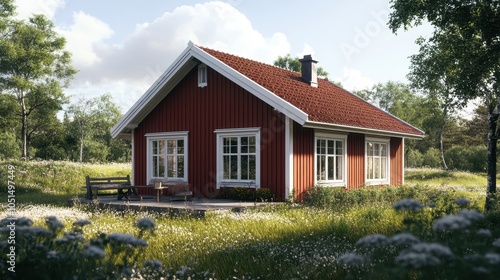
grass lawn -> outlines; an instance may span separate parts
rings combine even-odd
[[[368,252],[356,242],[362,237],[380,234],[388,237],[401,232],[410,232],[422,241],[437,242],[445,237],[454,254],[463,254],[460,245],[454,245],[454,235],[444,236],[433,233],[432,226],[437,219],[446,214],[456,214],[463,208],[454,201],[458,198],[468,198],[467,208],[481,211],[484,203],[485,178],[481,175],[425,169],[407,170],[406,182],[408,186],[343,192],[337,190],[319,191],[310,196],[315,200],[307,204],[290,203],[278,205],[270,204],[266,207],[241,213],[226,212],[212,213],[201,219],[183,216],[175,217],[150,213],[123,213],[98,210],[90,206],[71,208],[65,207],[67,198],[84,196],[83,184],[85,173],[94,176],[130,175],[130,166],[118,164],[110,165],[82,165],[70,163],[48,162],[44,163],[16,163],[16,198],[18,215],[28,217],[34,221],[34,226],[45,226],[44,216],[54,215],[65,224],[64,231],[69,232],[74,221],[85,219],[92,223],[83,228],[84,241],[97,240],[102,233],[127,233],[144,238],[149,245],[143,248],[121,248],[130,251],[123,257],[112,247],[106,247],[106,258],[122,269],[125,261],[133,259],[138,266],[133,269],[149,279],[159,279],[160,275],[169,279],[210,279],[296,279],[391,278],[395,275],[410,279],[443,278],[443,272],[449,273],[450,269],[426,270],[415,270],[393,267],[396,251],[380,253],[374,249]],[[494,239],[500,237],[500,228],[496,214],[479,221],[477,226],[490,232],[491,236],[480,240],[474,237],[466,239],[477,243],[470,244],[469,249],[485,255]],[[413,198],[428,206],[416,212],[397,211],[392,208],[394,203],[405,198]],[[153,234],[146,234],[134,225],[136,219],[147,217],[155,221],[156,228]],[[355,260],[357,255],[370,256],[370,263],[364,258],[364,264],[351,266],[349,262],[338,262],[345,259]],[[142,265],[148,260],[159,260],[163,267],[155,269]],[[0,216],[6,217],[7,203],[1,203]],[[0,182],[0,189],[3,197],[7,192],[7,187]],[[451,275],[471,276],[456,269]],[[378,265],[376,259],[383,256]],[[2,177],[7,176],[3,168]],[[117,273],[112,278],[120,278]]]

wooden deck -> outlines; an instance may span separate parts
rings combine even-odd
[[[157,202],[154,196],[147,196],[143,197],[143,200],[117,200],[116,196],[99,196],[99,199],[93,200],[81,199],[77,201],[72,201],[68,203],[71,205],[78,203],[96,203],[99,208],[105,209],[142,211],[156,212],[170,214],[186,214],[198,217],[204,217],[207,212],[214,211],[233,211],[237,212],[256,207],[261,207],[271,204],[268,202],[247,202],[225,199],[194,198],[188,201],[170,201],[169,197],[162,197],[162,201]]]

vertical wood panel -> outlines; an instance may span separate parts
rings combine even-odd
[[[352,133],[348,135],[347,145],[348,153],[348,158],[347,183],[348,189],[357,189],[365,183],[365,139],[363,134],[358,134]]]
[[[218,129],[244,127],[259,127],[269,135],[267,141],[261,144],[261,160],[261,187],[266,188],[270,186],[278,199],[284,199],[284,185],[285,169],[283,160],[285,156],[284,141],[284,129],[280,130],[273,128],[272,120],[284,126],[284,116],[262,101],[216,72],[209,68],[207,75],[208,85],[202,89],[197,86],[197,68],[194,68],[150,113],[139,125],[135,132],[135,143],[136,151],[135,172],[136,184],[147,184],[146,179],[146,133],[161,132],[188,131],[188,172],[189,182],[192,186],[195,196],[215,196],[216,171],[216,137],[214,130]]]
[[[310,187],[314,185],[314,135],[313,129],[305,128],[294,122],[293,135],[293,149],[294,153],[293,160],[293,179],[295,195],[295,198],[300,200],[303,199],[304,192]]]
[[[391,174],[390,180],[390,184],[396,186],[400,186],[403,182],[404,175],[403,162],[403,147],[401,138],[391,138],[390,147],[391,151],[390,152],[390,176]]]

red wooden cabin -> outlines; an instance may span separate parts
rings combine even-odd
[[[172,181],[184,181],[190,184],[195,196],[204,197],[216,196],[220,189],[235,187],[269,188],[277,199],[284,199],[293,194],[298,198],[308,188],[315,185],[330,187],[356,188],[368,185],[398,185],[404,182],[404,138],[422,139],[425,135],[422,131],[366,102],[357,96],[316,75],[316,62],[309,56],[302,58],[302,73],[293,72],[244,58],[195,45],[190,42],[187,47],[174,62],[131,108],[115,126],[112,130],[113,137],[123,137],[132,139],[133,159],[133,185],[147,185],[153,180]]]

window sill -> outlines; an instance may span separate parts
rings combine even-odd
[[[369,186],[384,185],[390,185],[390,182],[388,180],[384,180],[370,181],[367,180],[365,185]]]
[[[238,187],[245,188],[253,188],[258,189],[259,187],[252,181],[222,181],[224,182],[220,182],[217,187],[218,189],[226,187],[234,188]]]
[[[344,182],[337,182],[321,181],[322,182],[317,182],[316,185],[320,187],[346,187],[346,183]]]

